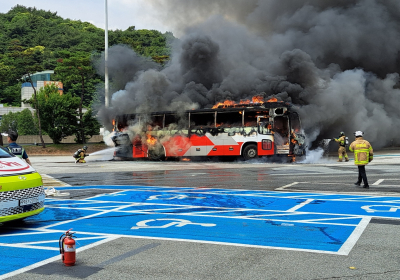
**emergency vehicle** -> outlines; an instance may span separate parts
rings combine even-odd
[[[274,99],[265,102],[221,103],[209,109],[199,109],[182,112],[154,112],[150,114],[139,114],[119,115],[113,120],[115,133],[112,139],[116,147],[115,158],[147,158],[155,160],[173,157],[185,158],[205,156],[209,157],[218,156],[242,156],[246,161],[262,156],[283,156],[293,161],[296,156],[305,156],[305,137],[302,132],[300,118],[290,103],[278,101]]]
[[[4,148],[0,147],[0,223],[8,221],[22,219],[39,213],[44,210],[45,193],[44,191],[42,179],[39,173],[23,160],[11,154]]]

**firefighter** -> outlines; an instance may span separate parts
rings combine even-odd
[[[74,154],[73,156],[76,160],[75,163],[86,163],[85,159],[83,159],[87,156],[89,156],[89,154],[86,154],[86,151],[88,147],[86,146],[85,145],[82,149],[78,149]]]
[[[344,131],[340,132],[340,137],[338,138],[334,138],[332,139],[336,142],[338,142],[339,146],[338,153],[339,157],[338,162],[342,162],[344,156],[346,162],[348,162],[349,161],[348,156],[346,152],[346,139]]]
[[[373,160],[373,150],[371,144],[367,141],[363,139],[363,131],[356,131],[354,134],[356,139],[350,145],[349,150],[354,153],[354,161],[358,168],[359,173],[357,182],[354,184],[358,187],[360,187],[362,180],[364,183],[363,188],[369,188],[368,182],[365,169],[365,165],[366,165]]]

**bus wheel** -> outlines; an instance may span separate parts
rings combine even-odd
[[[250,144],[244,148],[243,153],[243,157],[246,161],[247,160],[253,159],[258,157],[257,148],[258,147],[254,144]]]
[[[162,147],[161,149],[153,149],[148,151],[148,156],[150,160],[157,161],[163,161],[165,158]]]

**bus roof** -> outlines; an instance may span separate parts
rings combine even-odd
[[[231,107],[230,106],[218,108],[214,108],[196,109],[183,111],[186,113],[202,113],[223,112],[234,112],[245,111],[249,112],[254,111],[267,110],[273,108],[289,108],[293,106],[290,102],[265,102],[263,103],[242,105],[238,104]],[[169,114],[173,115],[178,113],[175,111],[160,111],[156,112],[151,112],[150,115],[158,115]],[[132,114],[124,114],[127,115],[138,115],[134,113]],[[140,112],[139,115],[143,115]]]

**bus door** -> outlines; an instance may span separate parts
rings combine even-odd
[[[274,153],[274,149],[272,133],[272,117],[271,119],[267,116],[258,116],[257,119],[259,138],[257,142],[258,149],[258,155],[262,156],[265,155],[273,155]]]
[[[275,116],[273,122],[274,141],[276,149],[276,154],[289,154],[289,146],[290,136],[289,121],[287,116]]]

